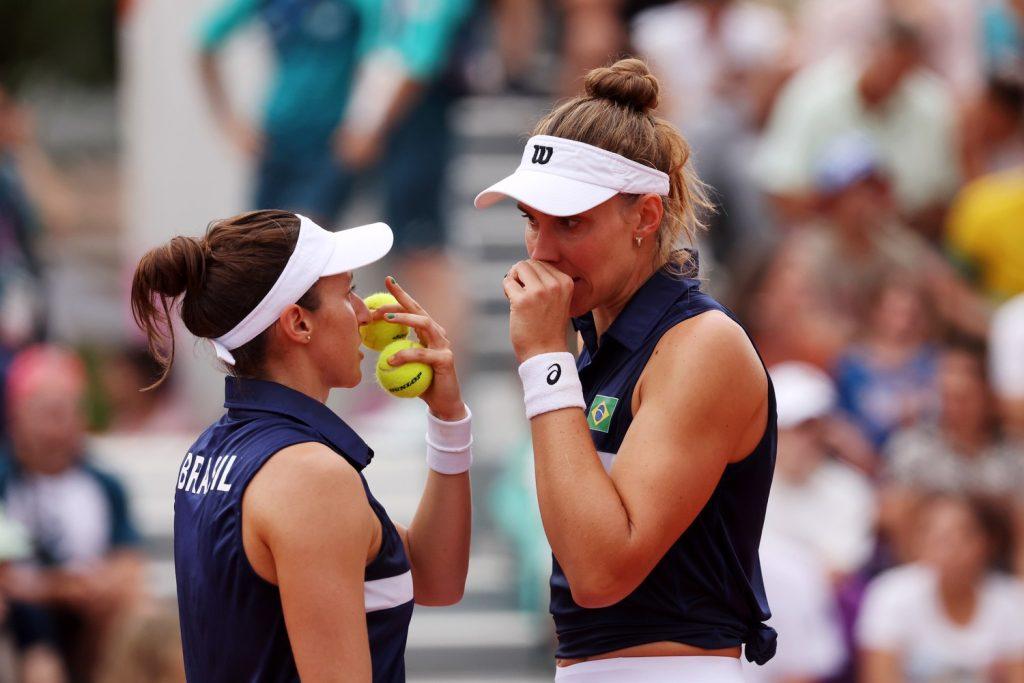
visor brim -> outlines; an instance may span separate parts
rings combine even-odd
[[[332,233],[335,248],[321,276],[333,275],[354,270],[378,261],[390,251],[394,240],[390,227],[386,223],[378,222],[342,230]]]
[[[518,171],[496,183],[477,195],[473,204],[478,208],[487,208],[508,197],[546,214],[560,217],[576,215],[591,209],[618,194],[617,190],[550,173],[522,170]]]

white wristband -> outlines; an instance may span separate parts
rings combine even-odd
[[[426,439],[427,449],[427,465],[433,470],[442,474],[454,475],[468,471],[472,463],[472,444],[471,421],[472,415],[468,406],[466,406],[467,416],[457,421],[443,421],[434,416],[428,410]]]
[[[575,356],[568,352],[556,352],[536,355],[523,362],[518,370],[523,385],[526,414],[528,420],[539,414],[570,407],[585,408],[582,386],[576,368]]]

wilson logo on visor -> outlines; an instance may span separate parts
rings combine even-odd
[[[543,165],[549,162],[553,154],[553,147],[550,146],[534,145],[534,152],[532,158],[532,163]]]

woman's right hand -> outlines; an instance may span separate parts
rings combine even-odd
[[[416,330],[417,340],[426,348],[409,348],[396,353],[388,360],[391,365],[396,366],[411,362],[425,363],[433,369],[433,378],[430,387],[419,397],[426,402],[431,413],[440,420],[455,421],[464,418],[467,414],[455,368],[453,352],[445,331],[408,293],[398,285],[394,278],[389,276],[386,280],[386,288],[398,301],[399,305],[387,305],[371,311],[371,320],[376,321],[386,319],[390,322],[404,324]]]

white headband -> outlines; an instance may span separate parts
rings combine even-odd
[[[376,223],[331,233],[306,217],[296,214],[300,222],[299,236],[295,247],[278,279],[257,306],[231,330],[222,336],[210,340],[219,359],[230,365],[236,364],[231,351],[246,344],[272,325],[286,308],[296,302],[322,277],[350,271],[380,259],[390,250],[393,240],[391,229],[385,223]]]
[[[578,214],[606,201],[618,193],[645,194],[650,193],[666,196],[670,193],[669,176],[663,172],[604,149],[584,143],[554,136],[538,135],[528,140],[519,166],[514,173],[483,191],[476,198],[474,203],[479,208],[490,206],[506,197],[511,197],[550,215],[565,216]]]

